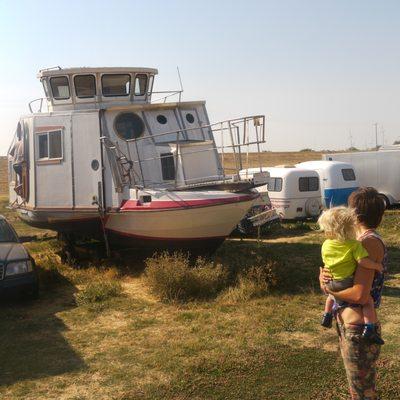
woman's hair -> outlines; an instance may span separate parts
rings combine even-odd
[[[356,238],[356,232],[357,216],[354,209],[342,206],[338,207],[331,208],[323,212],[318,221],[319,226],[325,233],[329,238],[336,239],[340,241],[344,241]]]
[[[380,225],[385,209],[385,204],[383,198],[379,194],[376,189],[369,187],[362,187],[350,194],[348,202],[350,207],[354,208],[356,213],[358,222],[367,228],[372,229],[376,229]]]

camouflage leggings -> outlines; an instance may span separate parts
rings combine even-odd
[[[349,385],[351,400],[379,400],[375,385],[376,377],[376,367],[375,365],[380,353],[380,346],[378,345],[369,343],[362,338],[361,335],[363,329],[363,325],[343,325],[337,322],[337,329],[339,337],[339,343],[348,381]],[[380,324],[378,328],[380,332]]]

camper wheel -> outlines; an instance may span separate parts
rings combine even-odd
[[[379,196],[382,200],[385,206],[385,209],[388,209],[391,204],[390,201],[387,196],[381,193],[380,192]]]

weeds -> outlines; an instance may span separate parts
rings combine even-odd
[[[253,266],[239,274],[236,285],[228,288],[226,292],[222,295],[221,300],[229,302],[235,302],[246,301],[255,298],[259,298],[267,295],[277,282],[276,276],[274,272],[275,263],[271,262],[267,264],[259,266]]]
[[[112,298],[120,296],[122,293],[122,288],[121,283],[117,280],[99,280],[88,284],[84,289],[75,294],[75,298],[78,305],[90,305],[98,303],[104,302]]]
[[[145,276],[148,283],[153,292],[162,300],[167,302],[176,301],[185,301],[197,299],[204,299],[214,297],[226,286],[228,279],[228,275],[225,269],[219,264],[214,265],[201,258],[197,259],[193,267],[190,264],[189,257],[179,253],[170,254],[168,253],[163,253],[154,256],[146,260],[146,265]]]

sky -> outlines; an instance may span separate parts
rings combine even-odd
[[[203,0],[198,2],[171,0],[134,1],[70,0],[48,1],[0,0],[0,156],[6,153],[20,116],[29,113],[27,102],[44,95],[36,75],[39,69],[54,66],[71,67],[128,66],[155,67],[160,71],[155,84],[155,90],[180,89],[176,69],[179,65],[184,89],[183,100],[206,100],[211,123],[248,115],[265,114],[267,119],[267,141],[265,149],[275,151],[289,151],[307,148],[336,150],[351,147],[365,148],[375,146],[374,123],[378,123],[378,142],[388,144],[400,138],[400,1],[342,0],[311,0],[247,1]]]

